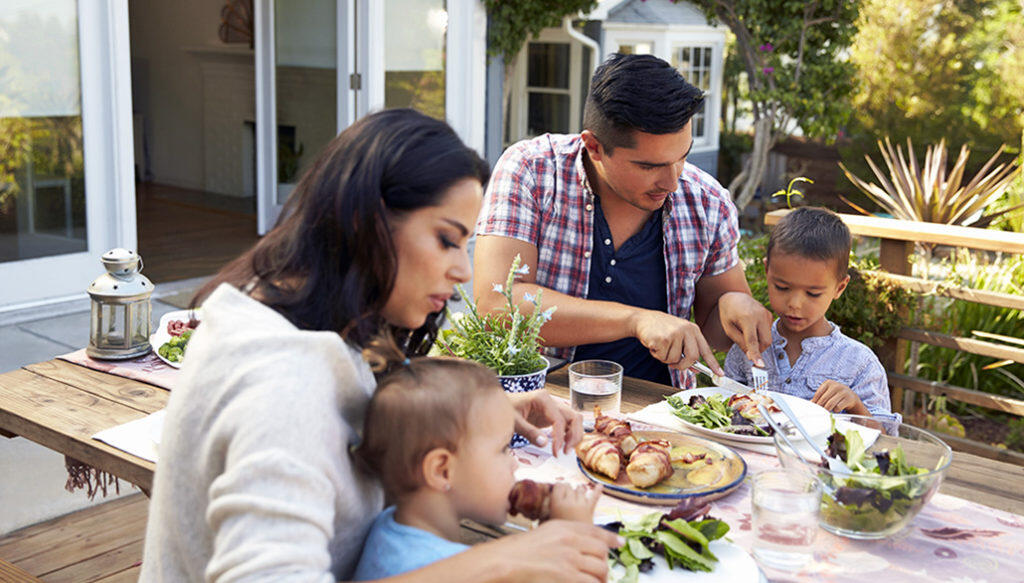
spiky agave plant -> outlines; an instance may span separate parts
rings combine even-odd
[[[877,142],[888,171],[888,177],[869,156],[865,155],[878,183],[869,183],[856,176],[843,163],[839,164],[847,178],[873,201],[897,219],[984,228],[997,218],[1024,206],[1020,204],[994,211],[987,208],[1004,194],[1021,172],[1021,167],[1014,161],[995,164],[1006,147],[1002,146],[966,184],[964,176],[971,149],[964,144],[952,167],[947,168],[947,149],[944,138],[936,145],[927,146],[923,165],[919,166],[913,148],[912,141],[908,137],[906,154],[886,138]],[[873,214],[844,198],[845,202],[860,212],[868,215]]]

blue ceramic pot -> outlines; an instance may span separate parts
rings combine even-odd
[[[545,357],[545,365],[540,370],[530,373],[515,375],[499,375],[498,378],[502,387],[506,392],[515,393],[519,393],[537,390],[545,387],[547,369],[549,364]],[[520,448],[530,443],[526,438],[518,434],[514,434],[510,444],[514,448]]]

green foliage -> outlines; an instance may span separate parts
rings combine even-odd
[[[903,308],[910,308],[915,300],[912,294],[866,272],[878,268],[877,260],[872,257],[859,258],[852,255],[850,273],[851,279],[844,294],[832,303],[828,312],[828,318],[842,329],[844,334],[867,345],[877,352],[885,340],[906,324],[900,314]],[[768,236],[764,236],[743,240],[739,243],[739,255],[754,298],[764,305],[769,306],[767,283],[763,262]]]
[[[697,0],[693,3],[702,8],[709,20],[727,25],[736,37],[735,45],[745,73],[749,99],[753,102],[755,119],[770,115],[777,131],[784,131],[793,122],[808,136],[832,139],[850,114],[849,98],[855,89],[856,67],[841,55],[853,43],[861,1],[829,0],[812,3],[796,0]]]
[[[813,184],[814,180],[800,176],[791,179],[786,188],[779,190],[772,194],[770,198],[785,197],[786,207],[792,209],[793,208],[793,199],[796,198],[802,199],[804,197],[803,193],[799,190],[794,189],[794,185],[799,182],[806,182],[809,184]]]
[[[598,4],[598,0],[483,0],[488,16],[488,57],[502,56],[509,64],[519,52],[527,40],[536,35],[544,28],[560,26],[564,17],[592,11]]]
[[[451,322],[451,328],[442,331],[435,342],[440,353],[476,361],[492,369],[499,375],[516,375],[534,372],[545,366],[547,361],[540,355],[540,329],[550,318],[556,307],[541,310],[541,292],[534,296],[524,293],[524,300],[533,305],[532,313],[528,315],[520,311],[519,306],[512,296],[512,288],[518,276],[528,273],[528,266],[520,266],[520,256],[516,255],[504,285],[495,283],[490,293],[500,293],[506,298],[506,306],[495,312],[481,315],[474,301],[467,299],[467,311],[453,315],[450,311],[446,314]],[[457,290],[464,297],[468,297],[460,285]]]
[[[1024,125],[1024,6],[1017,0],[973,0],[969,2],[951,2],[944,0],[865,0],[857,25],[859,31],[849,54],[850,62],[858,67],[860,84],[853,101],[854,113],[849,129],[853,141],[841,151],[844,159],[856,175],[868,172],[862,156],[874,150],[877,137],[890,135],[897,144],[911,137],[919,143],[936,143],[943,137],[952,145],[970,144],[974,150],[987,153],[968,170],[973,172],[1001,144],[1017,144]]]
[[[869,183],[856,176],[840,161],[840,166],[849,180],[873,201],[897,219],[965,226],[983,227],[1001,215],[1018,209],[1012,206],[996,211],[990,206],[1000,199],[1021,175],[1021,169],[1013,160],[996,164],[1003,150],[1002,145],[972,179],[964,180],[971,149],[964,144],[952,167],[947,167],[947,150],[944,139],[927,148],[923,165],[919,165],[913,150],[912,142],[908,137],[906,156],[900,147],[894,148],[888,137],[878,144],[886,167],[888,176],[868,157],[867,160],[876,178],[877,183]],[[851,203],[858,210],[868,215],[872,213]]]
[[[1024,398],[1024,364],[999,362],[996,358],[982,356],[945,348],[922,344],[919,349],[917,369],[911,373],[923,378],[981,391],[1020,399]],[[974,331],[1020,338],[1024,332],[1024,312],[928,295],[922,311],[920,326],[957,336],[972,337]],[[948,265],[947,284],[978,289],[1020,295],[1024,295],[1024,256],[1016,255],[997,260],[987,265],[976,255],[963,252],[954,256]],[[968,405],[950,403],[950,408],[959,413],[969,411]]]

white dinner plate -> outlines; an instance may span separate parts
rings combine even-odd
[[[772,399],[784,399],[803,425],[812,436],[826,436],[831,428],[831,417],[829,412],[815,403],[801,398],[772,391],[765,391]],[[719,440],[769,445],[773,445],[773,438],[769,436],[742,435],[708,428],[684,420],[672,414],[672,416],[682,427]],[[728,398],[733,392],[717,387],[706,387],[675,393],[687,402],[693,396],[699,395],[707,398],[713,395],[722,395]],[[797,431],[790,426],[788,419],[782,412],[772,413],[772,417],[777,423],[790,430],[786,434],[792,439],[802,439]],[[671,412],[672,408],[665,403]]]
[[[169,341],[171,336],[167,331],[167,323],[173,320],[183,320],[188,321],[194,313],[195,317],[201,320],[200,313],[201,308],[196,310],[178,310],[166,313],[162,316],[158,325],[151,335],[150,340],[151,347],[154,353],[163,361],[169,365],[176,368],[180,368],[181,362],[172,362],[160,355],[158,351],[159,347]]]
[[[652,559],[654,566],[649,572],[640,574],[638,581],[642,583],[668,583],[684,581],[688,583],[715,582],[755,583],[761,580],[760,571],[752,556],[736,544],[722,539],[710,542],[709,549],[718,559],[712,572],[696,572],[678,568],[670,570],[664,558],[658,554]],[[624,573],[624,567],[617,565],[610,570],[608,581],[617,581]]]

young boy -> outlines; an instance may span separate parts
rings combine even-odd
[[[866,346],[842,334],[839,327],[825,319],[828,306],[843,293],[849,281],[848,268],[851,240],[850,231],[836,214],[825,209],[801,207],[786,215],[771,231],[764,260],[771,309],[778,317],[772,325],[772,346],[762,354],[771,390],[808,399],[830,411],[873,416],[880,418],[900,420],[900,415],[892,413],[886,374],[876,355]],[[752,386],[751,363],[735,345],[727,355],[724,367],[727,376]]]
[[[515,424],[515,412],[492,370],[475,362],[451,358],[420,358],[392,363],[391,372],[381,380],[367,410],[363,442],[354,453],[356,459],[380,477],[392,506],[384,510],[373,523],[355,574],[355,580],[377,579],[411,571],[469,548],[460,541],[460,520],[468,519],[487,524],[504,524],[509,510],[509,495],[515,482],[516,461],[509,448]],[[591,522],[600,489],[576,489],[564,483],[554,485],[550,498],[550,517]]]

